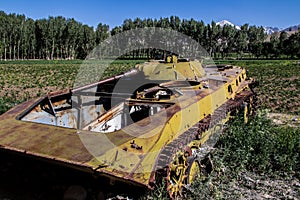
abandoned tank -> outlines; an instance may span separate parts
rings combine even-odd
[[[171,198],[181,195],[182,189],[197,177],[201,169],[201,162],[209,151],[208,141],[213,140],[222,130],[223,125],[238,112],[243,113],[245,120],[251,114],[255,101],[255,94],[252,89],[256,81],[246,76],[246,70],[242,67],[227,65],[210,65],[204,66],[198,60],[182,59],[173,56],[163,60],[155,60],[140,64],[130,71],[90,84],[72,89],[50,93],[42,97],[25,102],[17,106],[0,116],[0,148],[34,158],[86,172],[107,180],[111,185],[120,182],[152,189],[164,179],[167,185],[168,192]]]

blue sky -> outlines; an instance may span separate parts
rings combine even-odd
[[[182,19],[188,19],[193,18],[197,20],[202,20],[206,23],[210,23],[213,19],[215,22],[225,19],[230,21],[235,24],[240,25],[247,23],[251,25],[273,26],[274,27],[285,28],[292,25],[296,25],[300,24],[300,1],[298,0],[207,0],[125,0],[121,1],[111,0],[46,0],[0,0],[0,9],[8,13],[13,13],[24,14],[28,17],[35,19],[47,18],[49,16],[56,16],[60,15],[69,18],[73,18],[85,24],[96,27],[99,22],[107,24],[111,27],[121,25],[125,18],[129,18],[133,19],[137,17],[144,18],[153,18],[168,17],[172,15],[178,16]]]

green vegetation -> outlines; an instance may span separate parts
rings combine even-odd
[[[71,86],[74,78],[77,72],[80,63],[76,61],[72,62],[64,63],[58,63],[54,61],[51,62],[47,61],[11,61],[9,62],[4,62],[0,64],[0,100],[1,102],[0,113],[4,112],[9,108],[23,101],[34,98],[59,89],[63,89]]]
[[[221,138],[219,144],[217,145],[218,149],[218,157],[222,156],[222,161],[233,169],[237,169],[244,168],[251,171],[262,173],[291,172],[293,171],[299,173],[300,162],[299,158],[300,154],[300,128],[297,129],[289,127],[282,127],[274,126],[267,117],[266,113],[262,112],[258,112],[257,116],[247,124],[243,123],[242,118],[237,118],[231,122],[229,127]],[[232,152],[236,152],[233,155]],[[300,174],[296,174],[300,177]]]
[[[79,69],[83,62],[79,60],[69,61],[66,60],[62,61],[53,60],[55,61],[36,60],[38,61],[4,61],[0,62],[0,98],[1,104],[0,109],[0,113],[4,112],[15,105],[30,98],[34,98],[59,89],[72,88]],[[300,115],[300,98],[299,83],[300,65],[299,61],[293,61],[283,60],[277,61],[269,60],[261,61],[251,60],[247,61],[241,60],[229,60],[227,61],[217,61],[217,63],[228,63],[241,66],[246,67],[248,71],[248,76],[254,78],[259,81],[260,85],[256,88],[259,98],[259,106],[264,109],[269,109],[273,112],[294,114]],[[144,62],[141,60],[116,60],[102,73],[106,77],[123,72],[131,68],[137,63]],[[85,75],[89,81],[88,76]]]
[[[300,115],[300,101],[299,103],[300,95],[300,61],[278,60],[250,60],[246,61],[236,60],[229,60],[227,61],[218,61],[215,63],[222,63],[231,64],[239,66],[246,67],[248,72],[247,76],[254,78],[259,81],[259,86],[255,90],[259,97],[259,106],[264,109],[268,109],[272,112],[285,113]]]
[[[21,102],[38,97],[51,92],[64,89],[73,88],[74,81],[78,79],[78,70],[86,67],[83,61],[73,60],[75,61],[56,61],[37,60],[35,61],[14,61],[0,62],[0,115],[12,107]],[[106,68],[101,77],[103,78],[126,71],[135,66],[134,65],[143,61],[138,60],[133,61],[127,60],[128,61],[121,60],[123,61],[116,60]],[[90,83],[97,80],[90,79],[90,75],[95,78],[94,74],[83,74],[82,77],[86,78]],[[96,64],[101,67],[97,61],[91,63],[93,67]]]
[[[24,15],[16,14],[10,14],[0,11],[0,59],[6,60],[25,59],[67,59],[69,60],[86,58],[93,49],[102,42],[109,37],[129,30],[148,27],[156,27],[175,30],[188,36],[197,41],[213,58],[244,58],[245,55],[249,58],[300,58],[300,33],[298,32],[289,36],[288,33],[284,32],[277,36],[273,36],[267,40],[267,36],[263,27],[251,26],[244,24],[240,31],[229,25],[222,27],[218,25],[213,21],[209,24],[206,24],[202,21],[197,21],[193,19],[181,19],[175,15],[168,18],[152,19],[125,19],[121,26],[112,27],[110,32],[108,25],[100,23],[94,28],[83,24],[73,19],[67,19],[62,16],[50,17],[47,19],[41,19],[35,20],[28,18]],[[137,50],[128,51],[126,55],[121,55],[127,58],[136,59],[153,57],[158,50],[154,48],[146,49],[141,48]],[[147,46],[147,40],[134,40],[140,46]],[[126,44],[130,44],[129,50],[132,50],[133,43],[118,41],[122,47]],[[171,38],[166,37],[161,40],[167,41]],[[147,33],[146,37],[151,38],[151,33]]]

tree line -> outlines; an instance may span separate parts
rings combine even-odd
[[[25,15],[13,14],[7,14],[0,10],[0,59],[48,59],[84,59],[89,52],[97,45],[106,38],[109,37],[109,26],[101,23],[100,22],[95,31],[94,28],[76,21],[75,19],[67,19],[61,16],[35,20],[25,17]]]
[[[226,58],[233,55],[241,58],[246,54],[253,58],[279,58],[283,56],[294,58],[300,58],[300,33],[298,32],[289,36],[287,32],[282,32],[279,36],[273,35],[270,40],[266,40],[267,36],[263,27],[251,26],[247,24],[242,25],[240,29],[227,25],[222,27],[213,21],[209,24],[192,19],[181,19],[175,15],[168,18],[152,19],[125,19],[122,25],[114,27],[110,30],[109,26],[100,22],[96,28],[81,23],[72,18],[68,19],[60,16],[34,20],[23,15],[17,14],[10,14],[0,11],[0,60],[27,59],[84,59],[95,47],[108,38],[122,32],[138,28],[153,27],[157,27],[175,30],[188,36],[197,41],[213,58]],[[154,49],[147,49],[149,50],[134,51],[127,55],[137,58],[145,58],[145,56],[154,55]]]

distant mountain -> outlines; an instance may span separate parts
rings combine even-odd
[[[241,27],[237,25],[236,25],[231,22],[227,20],[223,20],[216,23],[216,24],[221,26],[222,27],[226,25],[229,25],[234,27],[239,30],[241,29]],[[282,30],[276,27],[264,27],[265,33],[269,34],[268,35],[276,32],[280,32]]]
[[[300,23],[299,25],[291,26],[287,28],[284,29],[275,27],[264,27],[265,31],[268,35],[276,33],[279,33],[284,31],[290,34],[292,34],[296,32],[297,32],[300,27]]]
[[[267,35],[272,34],[278,32],[279,32],[283,29],[281,29],[277,27],[264,27],[265,33],[269,34]]]
[[[289,32],[290,31],[298,31],[299,27],[300,29],[300,23],[299,25],[291,26],[287,28],[286,27],[283,31]]]
[[[292,26],[284,29],[276,27],[263,27],[266,34],[271,35],[277,33],[281,33],[279,32],[285,31],[292,34],[293,33],[297,32],[300,27],[300,23],[299,25]],[[241,27],[237,25],[236,25],[231,22],[227,20],[223,20],[216,23],[216,24],[221,26],[222,27],[226,25],[229,25],[234,27],[239,30],[241,29]]]
[[[240,26],[234,24],[226,20],[223,20],[216,23],[216,24],[221,26],[222,27],[226,25],[229,25],[234,27],[239,30],[241,29]]]

